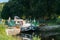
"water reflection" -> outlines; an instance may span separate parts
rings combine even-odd
[[[31,34],[23,33],[22,32],[21,36],[23,39],[24,40],[32,40],[32,35]]]
[[[23,39],[21,40],[60,40],[60,37],[59,39],[60,35],[52,32],[53,33],[49,32],[51,33],[48,33],[44,34],[46,33],[41,33],[40,35],[40,33],[36,31],[37,32],[32,32],[28,33],[30,32],[25,33],[27,32],[22,33],[19,35],[17,35],[21,38]],[[43,37],[42,38],[42,36],[43,36]]]
[[[33,33],[29,32],[31,33],[27,32],[29,33],[22,33],[19,35],[18,36],[22,37],[22,40],[33,40],[34,37],[38,37],[40,35],[38,33],[32,32]]]

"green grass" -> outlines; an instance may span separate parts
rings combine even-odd
[[[41,39],[38,35],[38,37],[34,36],[33,39],[34,40],[41,40]]]
[[[6,35],[5,28],[1,23],[0,26],[0,40],[18,40],[12,36],[10,36]]]

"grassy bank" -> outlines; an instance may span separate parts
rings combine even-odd
[[[5,30],[5,28],[1,23],[0,28],[0,40],[18,40],[12,36],[7,36]]]

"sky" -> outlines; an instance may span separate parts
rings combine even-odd
[[[4,2],[8,2],[8,0],[0,0],[0,3]]]

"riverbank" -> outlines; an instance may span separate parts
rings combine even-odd
[[[5,31],[5,27],[1,24],[0,25],[0,40],[22,40],[17,38],[18,37],[9,36],[11,35],[8,36]]]

